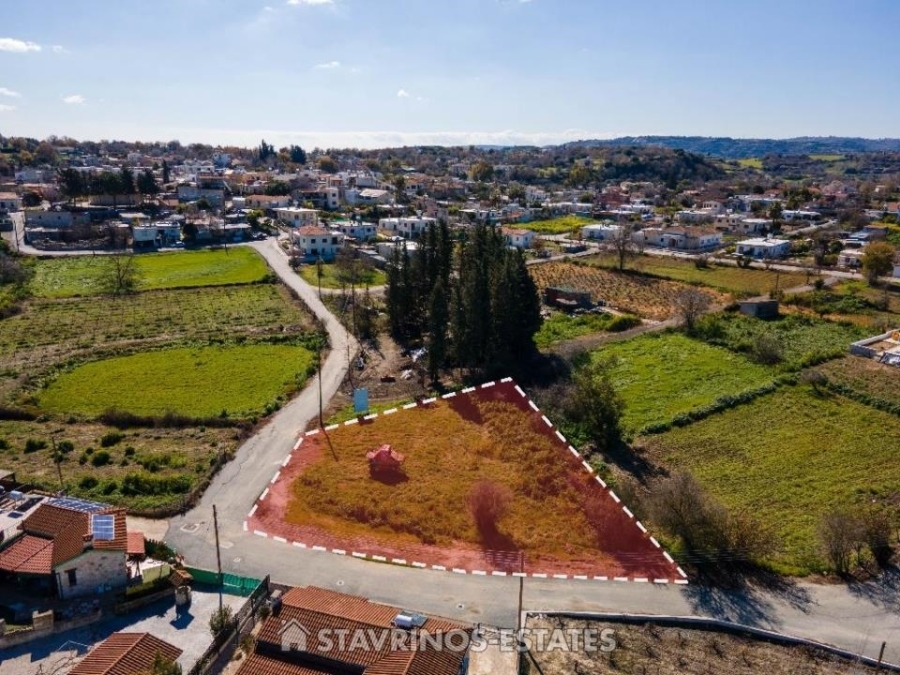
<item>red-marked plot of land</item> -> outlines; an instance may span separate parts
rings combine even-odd
[[[678,570],[607,490],[603,488],[514,384],[505,382],[490,386],[305,437],[249,519],[247,528],[294,542],[405,561],[487,572],[516,572],[680,580]]]

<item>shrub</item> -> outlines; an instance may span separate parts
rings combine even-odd
[[[473,485],[467,499],[467,507],[479,530],[483,532],[495,530],[497,523],[507,510],[512,500],[512,495],[509,489],[492,481],[482,480]]]
[[[93,476],[84,476],[78,483],[79,488],[86,490],[89,490],[97,486],[99,482],[97,478]]]
[[[65,440],[61,440],[56,445],[56,449],[57,453],[65,455],[70,453],[74,451],[74,445],[71,441]]]
[[[2,438],[0,438],[0,451],[3,451],[9,449],[9,444],[7,440]]]
[[[124,435],[118,432],[109,432],[100,438],[100,443],[101,447],[105,448],[114,446],[119,443],[124,439]]]
[[[209,621],[209,628],[213,638],[218,638],[233,627],[234,623],[233,611],[230,606],[225,605],[221,608],[214,611]]]
[[[111,462],[111,455],[106,450],[101,450],[93,455],[91,459],[91,464],[95,467],[101,467],[107,465]]]
[[[34,453],[47,447],[46,441],[35,439],[30,438],[25,442],[24,453],[29,454]]]

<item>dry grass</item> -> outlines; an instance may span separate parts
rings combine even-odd
[[[321,459],[306,470],[295,483],[286,519],[289,523],[320,526],[343,537],[373,532],[396,535],[398,540],[438,544],[460,541],[496,548],[516,548],[565,557],[587,552],[599,556],[597,537],[583,510],[589,475],[564,460],[558,445],[535,428],[532,418],[511,403],[471,398],[472,406],[464,417],[451,404],[440,402],[434,406],[381,417],[374,423],[340,428],[329,433],[333,455],[326,444]],[[467,509],[466,500],[472,485],[481,480],[490,480],[510,489],[516,496],[492,533],[479,533]],[[365,453],[385,442],[394,442],[394,449],[406,455],[404,471],[408,480],[391,484],[370,478]]]
[[[686,289],[694,287],[684,283],[643,276],[638,274],[620,273],[585,264],[561,262],[552,262],[529,266],[530,273],[541,291],[549,286],[568,286],[591,293],[592,300],[605,302],[613,308],[653,320],[664,320],[673,316],[674,301],[678,294]],[[714,303],[724,303],[728,301],[728,296],[718,291],[704,290]]]
[[[750,638],[692,629],[659,627],[652,624],[634,625],[551,618],[530,618],[527,624],[529,629],[613,629],[616,648],[610,652],[594,652],[553,650],[534,654],[544,675],[570,675],[577,672],[586,675],[616,672],[661,675],[707,674],[734,675],[796,675],[835,675],[845,673],[876,673],[875,669],[846,661],[830,654],[805,647],[784,646]],[[539,671],[530,663],[530,670],[522,671],[534,675]]]
[[[832,381],[838,384],[844,385],[857,392],[881,400],[900,405],[900,388],[898,384],[900,380],[900,371],[895,367],[879,363],[875,360],[854,356],[847,356],[817,368]]]

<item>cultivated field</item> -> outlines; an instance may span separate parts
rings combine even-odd
[[[545,234],[549,235],[560,234],[568,234],[596,221],[590,218],[572,215],[569,215],[545,220],[539,220],[523,223],[516,223],[514,227],[533,231],[539,234]]]
[[[350,285],[336,264],[322,264],[321,288],[336,289],[346,288],[349,293]],[[369,286],[381,286],[387,283],[386,275],[383,271],[373,268],[364,268],[360,265],[356,285],[357,290]],[[317,266],[313,263],[299,267],[298,274],[313,287],[317,287],[319,283]]]
[[[895,367],[878,363],[874,360],[853,356],[847,356],[833,361],[818,368],[830,381],[838,385],[847,387],[855,392],[896,406],[900,406],[900,371]]]
[[[263,260],[249,247],[224,250],[135,256],[143,288],[155,288],[121,296],[97,295],[108,258],[99,256],[34,261],[33,297],[20,301],[18,313],[0,321],[0,401],[5,417],[30,418],[25,422],[0,422],[0,463],[26,481],[53,490],[60,488],[55,466],[48,462],[54,437],[66,450],[61,467],[69,493],[124,504],[142,511],[179,508],[186,496],[202,489],[214,468],[231,455],[249,422],[278,408],[305,380],[311,370],[317,342],[315,324],[305,309],[279,284],[274,283]],[[97,438],[125,434],[104,448]],[[130,428],[122,431],[99,423],[99,419]],[[111,408],[120,412],[114,416],[100,415]]]
[[[566,286],[591,293],[592,300],[605,302],[612,307],[647,319],[662,320],[672,317],[675,299],[679,293],[690,287],[686,284],[634,274],[620,273],[581,263],[550,262],[529,266],[529,271],[541,291],[549,286]],[[716,303],[728,302],[725,295],[714,290],[703,291]]]
[[[782,550],[773,561],[783,572],[805,574],[825,569],[816,532],[823,514],[838,507],[864,504],[876,500],[896,503],[900,496],[900,427],[897,417],[831,394],[815,394],[808,386],[786,387],[775,393],[682,428],[644,439],[650,460],[669,468],[687,468],[713,495],[729,507],[746,510],[772,526],[780,536]]]
[[[543,675],[597,675],[614,672],[662,675],[705,675],[712,673],[723,675],[831,675],[875,673],[876,669],[863,666],[809,648],[784,646],[752,638],[695,629],[662,627],[651,624],[631,624],[546,617],[530,617],[526,624],[536,637],[541,630],[548,631],[559,628],[581,632],[584,628],[594,630],[599,636],[604,629],[612,631],[606,635],[615,641],[615,648],[610,652],[550,650],[539,653],[532,651]],[[531,675],[538,675],[538,670],[529,660],[529,668],[521,672]]]
[[[270,412],[301,388],[314,369],[315,353],[300,346],[269,344],[163,349],[87,363],[60,375],[38,396],[41,409],[62,414],[98,415],[110,408],[141,415],[162,415],[171,412],[193,417],[230,416],[245,418]]]
[[[774,377],[772,371],[724,349],[708,345],[675,332],[666,332],[641,336],[627,341],[609,344],[594,352],[595,357],[610,358],[613,362],[612,375],[613,383],[625,401],[624,426],[632,433],[638,433],[644,426],[668,422],[679,415],[712,403],[721,396],[733,396],[769,383]]]
[[[831,322],[798,314],[788,314],[776,320],[763,321],[735,313],[726,313],[703,318],[698,329],[698,334],[711,343],[723,346],[734,351],[751,355],[758,354],[762,340],[768,340],[773,347],[772,354],[779,356],[770,360],[782,370],[796,370],[848,354],[850,344],[868,334],[866,330],[853,324]]]
[[[566,570],[590,570],[598,573],[671,578],[675,570],[560,441],[510,384],[500,385],[365,421],[306,438],[259,506],[249,526],[296,541],[355,550],[434,563],[483,569],[518,569],[523,563],[535,571],[547,571],[532,565],[559,563]],[[493,524],[478,526],[467,505],[471,490],[481,481],[490,481],[509,496],[508,507]],[[365,454],[387,442],[406,457],[401,472],[371,476]],[[491,555],[502,551],[502,562]]]
[[[228,249],[206,250],[165,253],[137,254],[135,258],[139,290],[167,289],[254,283],[262,280],[268,272],[265,262],[251,249],[246,247],[235,247]],[[53,298],[93,295],[103,292],[97,282],[108,262],[107,255],[64,257],[39,260],[35,267],[35,276],[31,283],[32,292],[35,296]]]
[[[693,261],[669,256],[642,255],[627,262],[627,268],[651,275],[688,283],[701,285],[740,297],[748,297],[764,295],[775,289],[785,289],[801,286],[807,283],[807,275],[756,269],[748,269],[710,263],[709,267],[698,268]],[[585,262],[613,269],[617,267],[618,262],[616,258],[608,253],[581,259]]]

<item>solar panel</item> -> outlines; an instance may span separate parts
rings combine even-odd
[[[70,497],[58,497],[47,501],[48,504],[74,511],[85,513],[95,513],[108,509],[108,505],[81,499]]]
[[[114,515],[98,515],[96,514],[92,516],[92,529],[94,540],[110,541],[115,538],[114,527]]]

